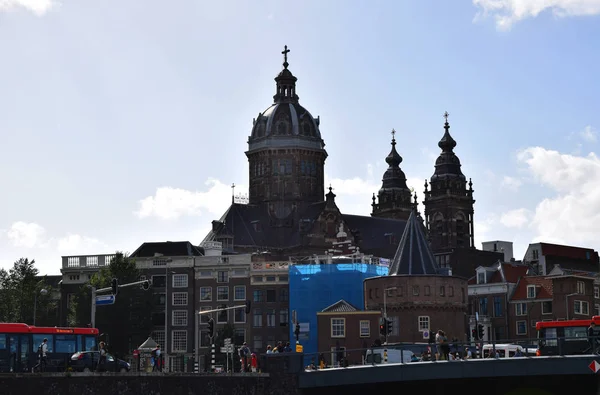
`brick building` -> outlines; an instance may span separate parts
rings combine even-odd
[[[338,358],[341,354],[351,364],[358,364],[362,363],[364,351],[345,351],[363,349],[371,346],[375,340],[379,338],[379,320],[381,316],[380,311],[362,311],[344,300],[340,300],[317,313],[317,341],[319,354],[323,354],[326,363],[333,366],[339,362]],[[313,356],[316,365],[319,361],[318,356]]]
[[[544,243],[534,243],[528,245],[523,261],[528,264],[533,268],[535,274],[542,275],[549,275],[556,265],[563,269],[584,272],[593,272],[598,273],[600,270],[600,261],[598,253],[595,249]]]

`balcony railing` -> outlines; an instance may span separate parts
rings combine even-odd
[[[81,268],[96,269],[104,267],[109,265],[111,261],[115,256],[114,254],[107,254],[103,255],[94,255],[72,256],[62,256],[62,268],[65,269]]]

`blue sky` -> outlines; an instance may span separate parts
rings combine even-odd
[[[321,118],[321,130],[329,155],[326,164],[327,181],[336,189],[338,206],[345,212],[369,215],[371,194],[379,189],[392,128],[397,131],[398,147],[409,182],[421,196],[425,179],[431,176],[443,128],[442,114],[447,111],[464,173],[473,179],[475,194],[476,244],[486,240],[513,240],[517,259],[521,258],[528,243],[539,240],[599,248],[595,237],[600,229],[600,192],[600,162],[596,156],[600,101],[597,66],[600,62],[600,0],[591,0],[357,1],[177,1],[6,0],[0,0],[0,134],[0,178],[5,193],[0,194],[0,265],[7,267],[20,257],[36,258],[43,273],[59,273],[62,255],[109,253],[117,250],[132,251],[145,241],[189,240],[197,245],[231,200],[231,183],[237,183],[236,192],[244,191],[248,172],[244,153],[253,118],[271,104],[275,86],[273,79],[281,69],[283,45],[290,46],[289,67],[298,78],[297,90],[302,105]]]

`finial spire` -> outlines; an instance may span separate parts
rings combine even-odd
[[[282,53],[284,56],[284,61],[283,65],[285,69],[287,69],[289,65],[288,61],[287,60],[287,55],[290,51],[287,46],[286,44],[284,47],[284,51],[282,51]]]
[[[445,122],[448,123],[448,118],[450,114],[446,111],[445,111],[444,115],[443,115],[445,119]]]
[[[396,132],[395,129],[392,129],[392,133],[391,131],[392,137],[392,141],[395,142],[395,136]]]

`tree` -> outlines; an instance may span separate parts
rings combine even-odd
[[[54,303],[52,299],[52,288],[47,284],[45,275],[44,277],[38,276],[39,272],[35,265],[35,260],[30,260],[27,258],[21,258],[15,262],[13,266],[8,272],[0,269],[0,321],[5,322],[20,322],[33,324],[34,318],[34,311],[36,311],[36,324],[40,325],[40,319],[44,325],[50,325],[47,312],[53,307]],[[44,293],[40,292],[43,288],[46,292]]]
[[[120,355],[125,355],[140,344],[149,336],[151,329],[151,317],[152,293],[144,291],[139,287],[133,286],[132,287],[120,288],[115,300],[115,304],[106,306],[96,306],[96,326],[100,331],[102,339],[109,344],[109,350]],[[135,260],[122,253],[117,251],[114,257],[107,267],[103,268],[90,279],[90,285],[98,289],[110,287],[113,277],[117,279],[119,284],[128,284],[139,280],[140,273],[135,264]],[[91,323],[91,291],[86,284],[76,295],[73,308],[69,315],[69,323],[81,326],[85,326]]]

